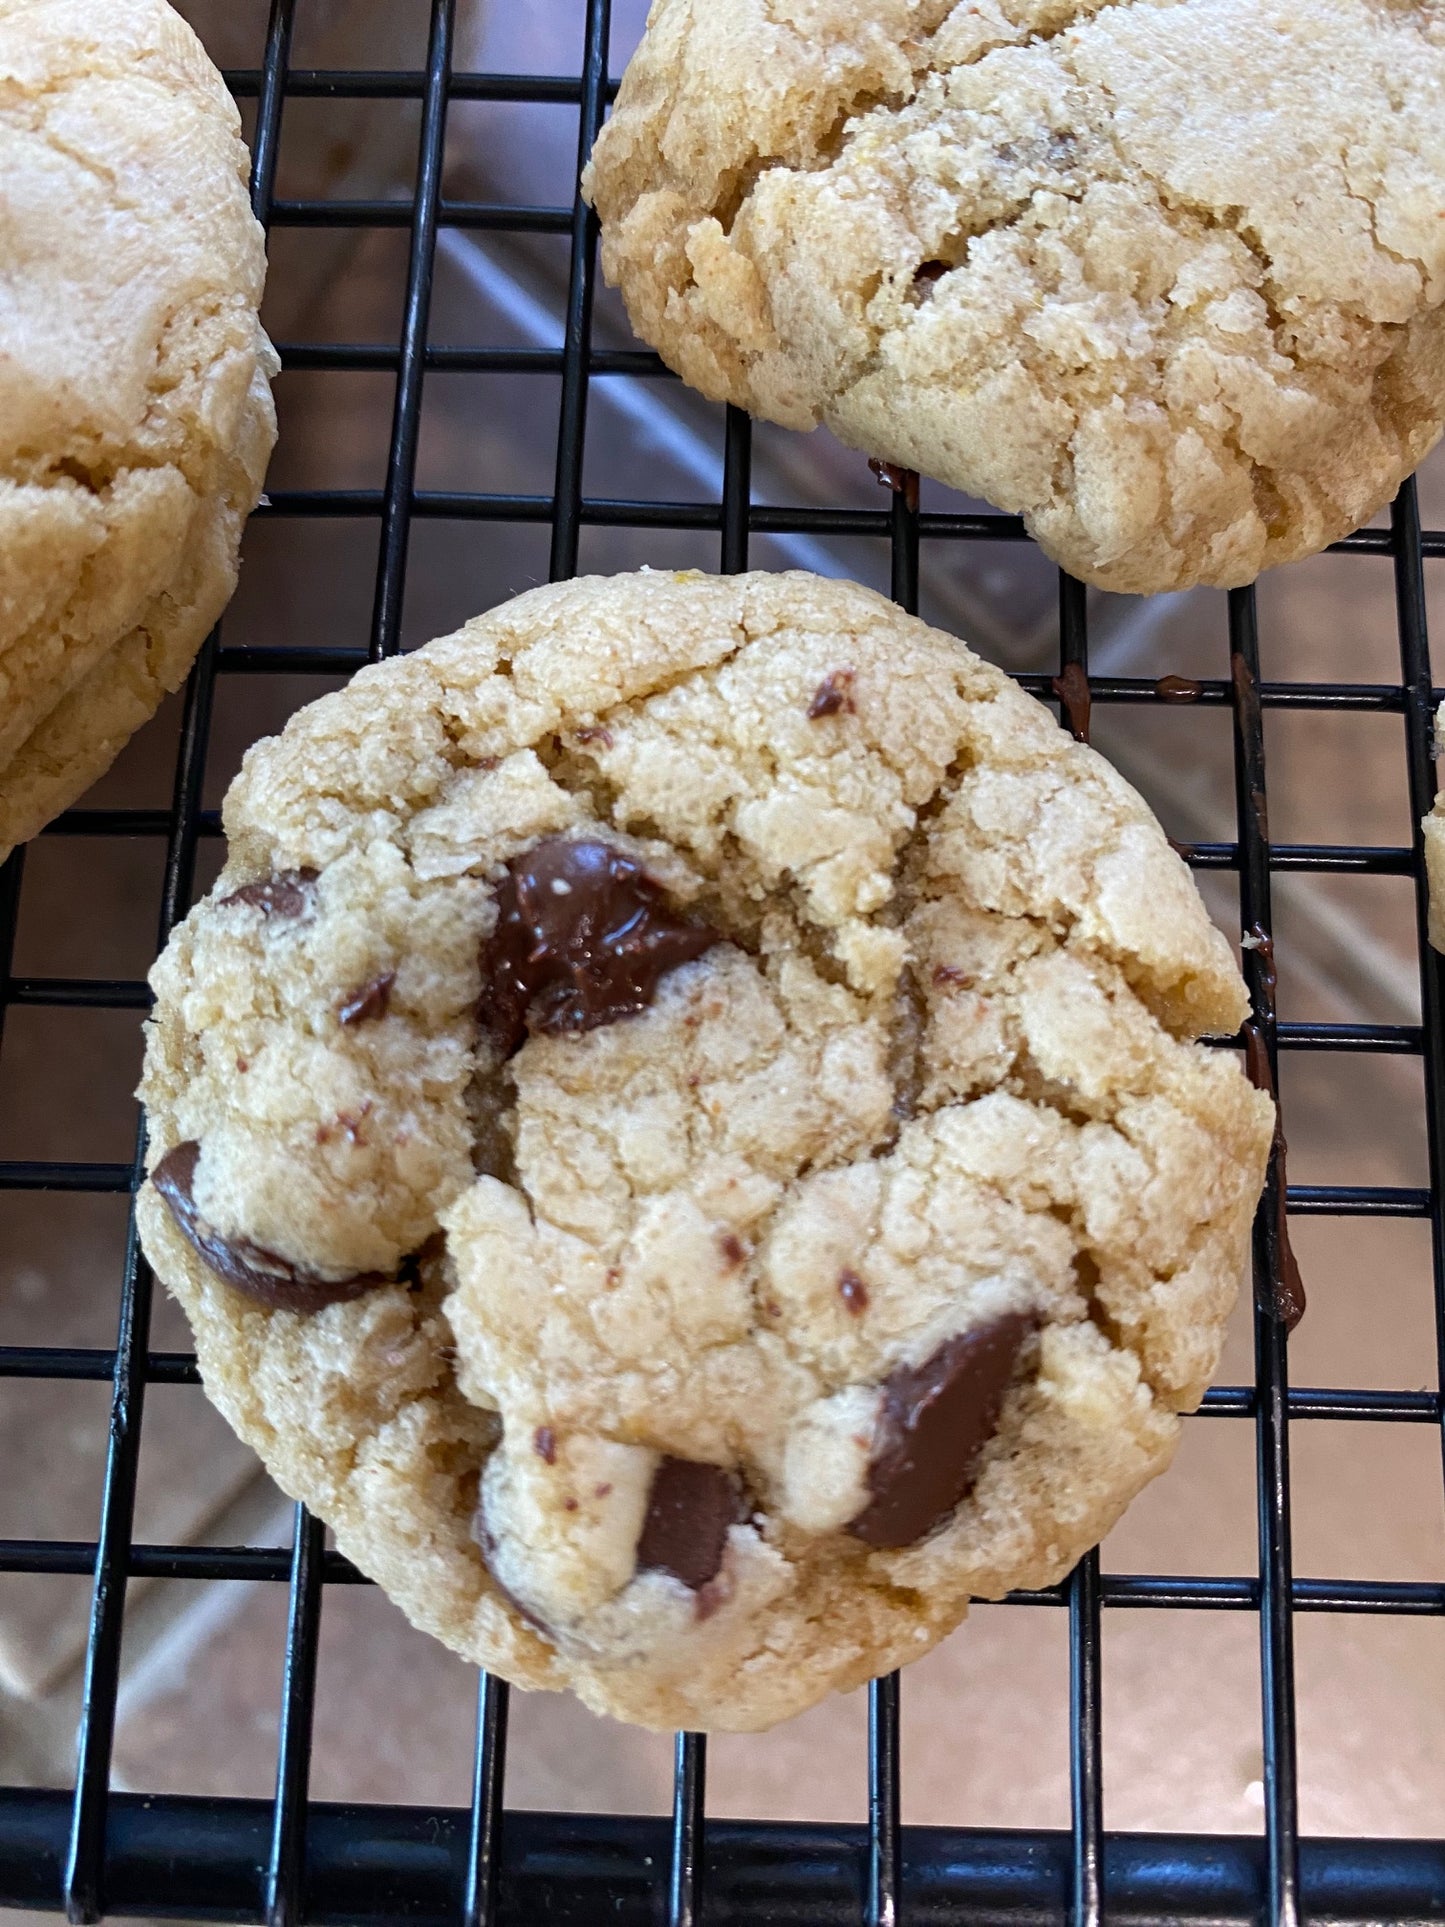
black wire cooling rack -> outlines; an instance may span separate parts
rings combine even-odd
[[[1291,1563],[1289,1421],[1316,1418],[1442,1424],[1438,1393],[1289,1389],[1285,1333],[1267,1309],[1255,1310],[1255,1383],[1211,1391],[1204,1412],[1255,1427],[1258,1576],[1226,1579],[1102,1574],[1092,1553],[1062,1586],[1021,1600],[1069,1613],[1072,1825],[1066,1834],[901,1827],[898,1677],[870,1688],[867,1826],[705,1821],[705,1740],[678,1735],[671,1820],[505,1812],[507,1686],[481,1677],[471,1811],[312,1804],[307,1795],[322,1589],[361,1580],[299,1507],[291,1549],[136,1545],[132,1527],[146,1386],[199,1383],[193,1358],[149,1350],[153,1281],[131,1232],[114,1351],[0,1348],[0,1376],[112,1382],[111,1426],[97,1541],[0,1541],[0,1572],[93,1575],[93,1598],[74,1790],[0,1789],[0,1906],[65,1909],[77,1923],[115,1914],[289,1923],[413,1921],[500,1927],[609,1921],[627,1927],[744,1923],[944,1927],[943,1923],[1445,1921],[1445,1842],[1299,1839],[1292,1623],[1295,1612],[1442,1615],[1445,1585],[1295,1579]],[[575,103],[581,162],[608,106],[609,0],[583,0],[581,73],[569,77],[453,72],[454,0],[432,0],[424,71],[302,71],[289,65],[296,0],[272,0],[263,68],[228,76],[236,96],[256,101],[252,198],[263,224],[321,227],[411,227],[400,344],[282,348],[287,367],[395,371],[394,413],[383,490],[274,493],[262,515],[379,518],[381,539],[368,649],[205,645],[187,687],[170,811],[74,810],[49,833],[165,839],[161,941],[189,905],[199,838],[219,833],[200,801],[215,678],[232,672],[346,671],[397,651],[410,530],[417,516],[550,525],[552,578],[574,573],[582,525],[714,532],[723,571],[746,567],[750,532],[890,537],[895,598],[916,606],[920,542],[1025,541],[1012,517],[919,513],[915,491],[900,485],[887,509],[765,508],[750,503],[750,421],[727,412],[722,500],[685,504],[583,497],[582,472],[590,376],[664,374],[652,354],[592,350],[596,223],[578,197],[569,210],[445,199],[441,166],[450,101]],[[1379,711],[1403,718],[1411,812],[1417,820],[1433,801],[1432,707],[1422,561],[1445,554],[1445,533],[1422,534],[1413,482],[1394,504],[1389,530],[1365,530],[1337,547],[1393,560],[1401,677],[1390,685],[1262,681],[1253,590],[1229,596],[1228,675],[1190,687],[1193,701],[1232,708],[1238,842],[1194,846],[1194,867],[1237,872],[1247,980],[1271,1071],[1278,1050],[1396,1053],[1423,1058],[1430,1189],[1290,1186],[1291,1214],[1426,1217],[1431,1223],[1437,1364],[1445,1353],[1445,1221],[1439,1175],[1445,1100],[1440,965],[1425,943],[1426,890],[1420,838],[1408,849],[1270,843],[1262,710]],[[1259,1836],[1106,1835],[1102,1823],[1100,1611],[1133,1606],[1256,1613],[1261,1648],[1264,1826]],[[275,1799],[270,1802],[120,1794],[109,1787],[127,1581],[132,1578],[289,1581],[290,1601]],[[1270,876],[1282,870],[1414,877],[1423,1021],[1419,1026],[1278,1023],[1274,1007]],[[561,375],[560,423],[551,496],[425,492],[415,486],[424,375],[436,369]],[[428,319],[438,227],[571,235],[562,349],[429,346]],[[273,192],[285,101],[300,98],[421,101],[420,147],[412,203],[278,200]],[[1020,679],[1080,721],[1084,704],[1147,705],[1181,694],[1152,680],[1089,678],[1085,593],[1060,580],[1059,675]],[[143,985],[11,974],[24,852],[0,870],[0,1025],[10,1006],[144,1008]],[[132,1164],[0,1161],[0,1189],[128,1193],[142,1174],[140,1147]],[[1257,1221],[1252,1257],[1261,1305],[1279,1284],[1278,1160]]]

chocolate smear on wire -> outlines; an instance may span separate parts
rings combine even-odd
[[[1256,1273],[1256,1304],[1292,1332],[1307,1310],[1307,1295],[1289,1235],[1287,1205],[1287,1147],[1265,1035],[1259,1023],[1251,1018],[1243,1027],[1246,1051],[1246,1070],[1251,1082],[1274,1100],[1275,1112],[1272,1163],[1272,1175],[1275,1191],[1275,1237],[1277,1277],[1260,1279]]]

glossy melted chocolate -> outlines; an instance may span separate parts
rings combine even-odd
[[[162,1158],[151,1174],[151,1183],[166,1204],[175,1223],[209,1269],[233,1288],[271,1308],[310,1314],[332,1304],[349,1301],[374,1288],[397,1281],[372,1273],[333,1282],[303,1269],[243,1237],[223,1237],[202,1217],[194,1197],[194,1178],[202,1147],[196,1140],[177,1145]]]
[[[651,1002],[661,977],[720,942],[718,931],[680,916],[668,904],[661,886],[635,861],[607,843],[548,838],[511,862],[497,892],[498,922],[483,948],[481,1019],[503,1056],[513,1054],[528,1032],[559,1033],[585,1031],[643,1011]]]

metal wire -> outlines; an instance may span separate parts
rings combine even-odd
[[[1092,1553],[1061,1586],[1010,1595],[1010,1604],[1068,1611],[1072,1825],[1060,1836],[903,1827],[899,1677],[870,1688],[866,1826],[812,1828],[706,1820],[706,1743],[677,1735],[671,1819],[628,1821],[504,1812],[509,1694],[501,1680],[480,1679],[471,1811],[322,1807],[308,1798],[321,1610],[327,1585],[367,1583],[300,1508],[290,1548],[135,1545],[132,1519],[146,1386],[198,1384],[194,1358],[149,1349],[152,1278],[130,1233],[114,1349],[0,1347],[0,1378],[111,1383],[111,1430],[95,1540],[0,1540],[0,1572],[91,1575],[93,1598],[73,1793],[0,1789],[0,1906],[64,1907],[75,1922],[113,1910],[226,1918],[462,1921],[466,1927],[514,1927],[552,1916],[698,1927],[704,1920],[925,1921],[1297,1921],[1445,1918],[1438,1844],[1299,1840],[1293,1662],[1294,1613],[1445,1617],[1445,1583],[1301,1579],[1292,1572],[1289,1496],[1291,1422],[1425,1423],[1445,1437],[1445,1402],[1437,1391],[1290,1387],[1284,1331],[1266,1309],[1256,1313],[1254,1382],[1211,1389],[1201,1415],[1255,1428],[1258,1570],[1227,1577],[1103,1573]],[[207,641],[189,681],[170,808],[71,810],[47,835],[164,839],[161,941],[188,906],[199,840],[220,832],[200,801],[217,676],[349,672],[400,647],[411,525],[417,518],[548,526],[553,579],[574,573],[585,527],[714,532],[724,573],[747,567],[750,536],[789,533],[888,540],[894,598],[917,610],[921,545],[1026,540],[1016,517],[919,511],[915,478],[893,474],[886,506],[768,506],[751,501],[752,427],[741,411],[724,411],[721,499],[681,503],[588,496],[582,486],[591,378],[672,380],[652,353],[592,347],[597,227],[588,208],[458,201],[441,192],[448,106],[456,100],[574,105],[581,168],[616,86],[607,78],[608,0],[586,0],[578,74],[542,76],[453,72],[454,0],[432,0],[426,67],[404,71],[290,69],[294,0],[273,0],[263,67],[228,75],[234,94],[257,101],[251,198],[263,223],[334,228],[405,227],[411,240],[398,341],[282,345],[286,369],[380,371],[396,378],[384,487],[275,491],[261,517],[367,519],[378,526],[377,579],[367,646],[295,648]],[[1405,485],[1387,530],[1360,531],[1335,550],[1393,566],[1401,667],[1399,684],[1264,681],[1253,592],[1230,597],[1226,672],[1193,686],[1189,701],[1231,711],[1236,771],[1236,840],[1194,845],[1192,866],[1239,876],[1241,928],[1269,939],[1273,874],[1410,876],[1417,895],[1422,1012],[1419,1025],[1279,1022],[1268,950],[1246,951],[1246,977],[1271,1077],[1282,1053],[1361,1052],[1420,1058],[1424,1072],[1430,1186],[1288,1185],[1289,1215],[1425,1218],[1431,1229],[1438,1371],[1445,1370],[1445,1046],[1441,962],[1428,948],[1422,838],[1398,847],[1271,842],[1263,722],[1267,711],[1399,715],[1414,819],[1433,801],[1433,688],[1425,613],[1423,561],[1445,555],[1445,531],[1421,531],[1414,484]],[[143,1799],[109,1792],[126,1586],[131,1577],[290,1585],[276,1793],[272,1802]],[[1105,1832],[1101,1628],[1111,1611],[1164,1608],[1254,1614],[1260,1634],[1265,1820],[1259,1839],[1146,1839]],[[435,371],[559,376],[562,402],[551,494],[418,490],[415,475],[425,376]],[[557,349],[432,345],[427,337],[437,235],[443,227],[570,236],[562,345]],[[273,196],[287,99],[417,100],[422,106],[415,191],[404,201],[319,202]],[[1085,591],[1060,579],[1058,673],[1018,679],[1086,736],[1091,712],[1178,699],[1154,678],[1090,675]],[[25,853],[0,867],[0,1050],[10,1007],[145,1011],[150,994],[139,980],[14,975]],[[129,1163],[22,1157],[0,1160],[0,1190],[126,1194],[138,1184],[144,1145]],[[1278,1159],[1256,1227],[1254,1257],[1262,1302],[1279,1281]]]
[[[1283,1276],[1277,1192],[1286,1180],[1277,1139],[1254,1229],[1257,1505],[1259,1538],[1263,1775],[1268,1863],[1269,1918],[1281,1927],[1294,1927],[1299,1917],[1298,1826],[1292,1620],[1286,1333],[1270,1302]],[[1277,1089],[1277,1048],[1264,733],[1258,696],[1259,664],[1256,599],[1253,589],[1230,592],[1229,637],[1234,705],[1235,788],[1240,854],[1240,924],[1256,941],[1242,954],[1254,1019],[1264,1040],[1271,1089]]]

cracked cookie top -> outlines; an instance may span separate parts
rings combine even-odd
[[[153,1176],[139,1203],[147,1253],[190,1312],[208,1389],[287,1489],[305,1498],[419,1624],[522,1684],[573,1686],[597,1708],[659,1726],[761,1726],[928,1648],[979,1594],[1055,1580],[1166,1460],[1214,1368],[1270,1139],[1272,1107],[1200,1033],[1235,1031],[1246,1005],[1230,952],[1148,810],[1116,774],[998,671],[867,590],[802,575],[641,575],[540,588],[410,657],[367,670],[251,751],[225,805],[228,867],[158,962],[145,1077]]]
[[[0,734],[0,859],[80,794],[183,677],[234,587],[242,525],[256,502],[276,432],[269,382],[278,364],[257,318],[265,274],[264,236],[249,207],[249,162],[236,106],[193,32],[164,0],[0,0]]]
[[[634,327],[697,389],[796,428],[824,422],[846,442],[1019,512],[1048,552],[1075,574],[1113,589],[1150,592],[1201,582],[1231,586],[1323,546],[1370,518],[1435,442],[1445,413],[1445,9],[1438,0],[733,0],[658,0],[584,181],[603,221],[603,268],[624,294]]]

